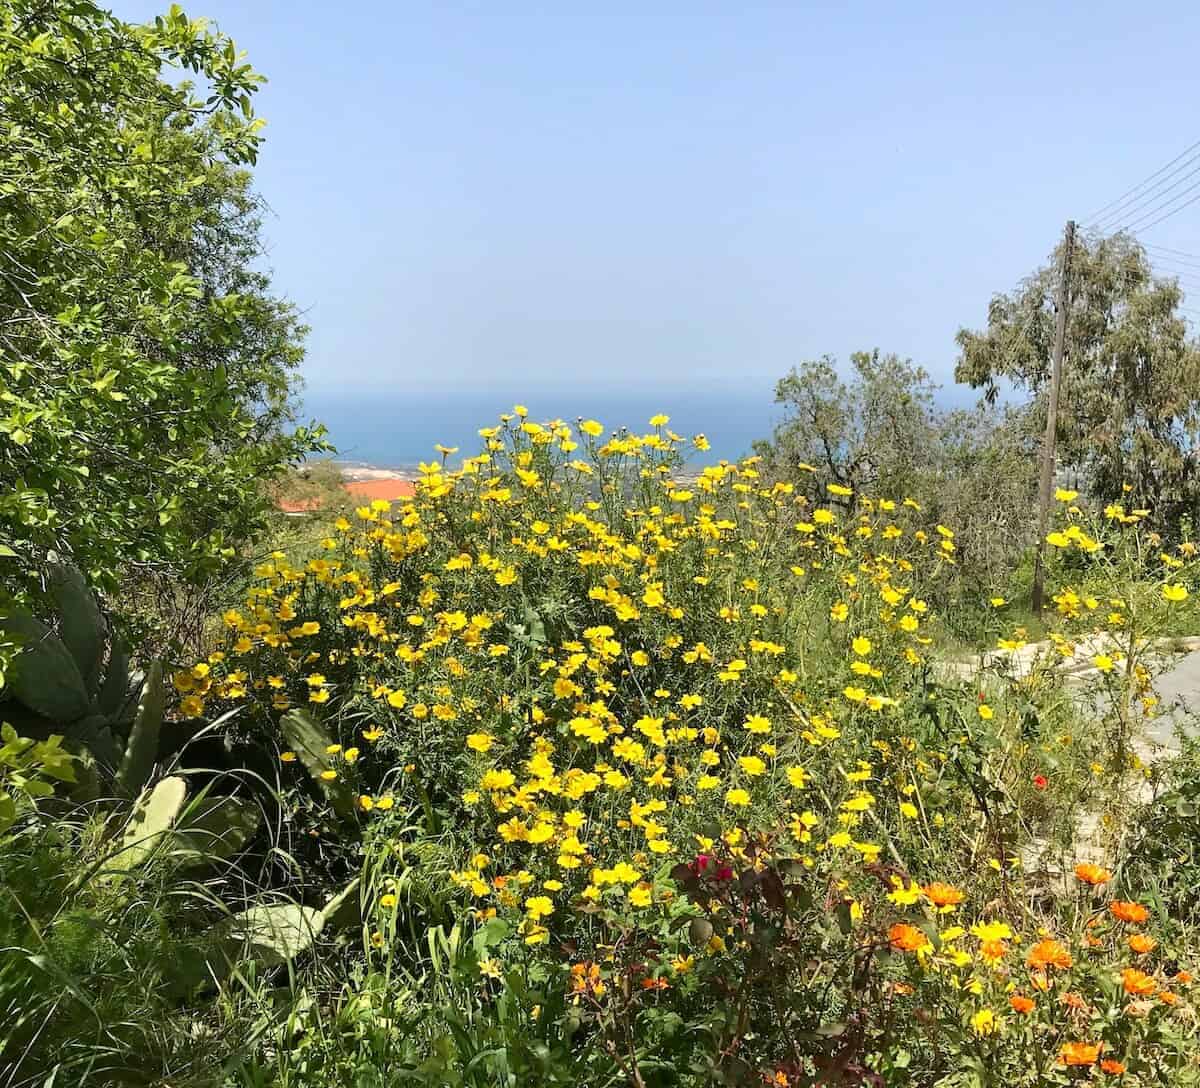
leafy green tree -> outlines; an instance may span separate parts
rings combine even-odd
[[[1183,295],[1177,281],[1155,277],[1142,247],[1130,236],[1078,240],[1072,260],[1071,294],[1058,425],[1059,465],[1078,475],[1096,499],[1152,506],[1168,522],[1200,507],[1200,466],[1196,445],[1200,432],[1200,353],[1178,311]],[[1055,319],[1054,300],[1058,255],[1008,294],[992,298],[986,330],[960,329],[956,380],[984,390],[992,402],[1007,384],[1030,395],[1033,414],[1044,427]]]
[[[770,442],[760,442],[755,446],[773,473],[798,479],[806,465],[818,469],[823,478],[857,489],[864,488],[875,494],[906,494],[924,461],[937,429],[937,415],[933,398],[937,388],[926,371],[895,355],[876,351],[851,354],[852,375],[848,383],[839,377],[834,357],[828,355],[793,368],[776,386],[775,403],[785,405],[787,413]]]
[[[318,510],[325,512],[348,510],[354,505],[354,501],[344,487],[345,479],[336,463],[327,459],[319,459],[308,462],[285,476],[274,489],[275,502],[301,509]]]
[[[931,529],[940,523],[954,528],[964,584],[973,589],[1003,585],[1030,539],[1030,516],[1036,492],[1036,456],[1040,439],[1031,414],[1018,408],[998,408],[983,402],[972,410],[944,411],[934,401],[939,388],[924,369],[897,356],[876,351],[851,355],[852,373],[843,380],[831,356],[796,367],[777,385],[776,402],[788,407],[771,441],[756,444],[769,474],[804,487],[807,481],[836,482],[872,497],[911,498],[920,505]],[[820,489],[812,497],[824,502],[828,496]]]
[[[222,568],[263,522],[268,502],[265,483],[321,442],[318,430],[292,427],[291,376],[302,354],[303,328],[290,304],[272,296],[268,278],[257,268],[259,211],[245,169],[256,160],[262,122],[253,114],[252,95],[261,80],[227,38],[175,8],[149,26],[129,26],[89,1],[0,0],[0,552],[0,589],[29,597],[48,552],[71,556],[96,586],[109,590],[136,573],[201,582]]]

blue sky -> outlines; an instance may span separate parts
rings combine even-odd
[[[198,0],[187,13],[213,16],[270,79],[257,101],[269,124],[257,182],[275,213],[266,227],[278,286],[306,310],[313,329],[306,375],[312,390],[396,387],[437,391],[578,385],[665,389],[764,387],[803,358],[876,346],[912,357],[949,382],[959,324],[982,325],[991,293],[1008,288],[1047,257],[1069,215],[1083,219],[1200,138],[1195,113],[1200,4],[1175,0],[1152,6],[1121,3],[627,3],[330,3],[307,0]],[[1145,235],[1161,245],[1200,253],[1199,202]],[[144,19],[167,5],[121,0],[117,14]]]

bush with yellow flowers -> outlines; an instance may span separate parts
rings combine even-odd
[[[318,554],[299,563],[278,552],[256,570],[243,607],[226,613],[227,644],[175,678],[185,715],[241,704],[240,728],[274,745],[299,808],[322,816],[322,841],[354,867],[365,848],[371,956],[395,955],[415,923],[396,924],[416,857],[456,921],[477,928],[479,983],[485,1002],[528,1001],[527,1030],[580,1060],[573,1083],[686,1084],[1068,1084],[1088,1076],[1177,1085],[1196,1075],[1188,948],[1160,949],[1141,904],[1042,896],[1018,862],[1034,831],[1024,806],[1032,795],[1052,808],[1034,773],[1070,707],[1050,715],[1029,678],[936,681],[938,623],[931,604],[954,578],[954,531],[927,523],[916,502],[858,495],[833,483],[764,481],[755,458],[688,471],[665,415],[646,433],[608,432],[596,421],[533,423],[521,407],[481,433],[484,448],[452,470],[449,450],[422,470],[413,501],[371,504],[334,523]],[[1165,573],[1150,573],[1137,515],[1109,515],[1104,538],[1071,506],[1048,542],[1094,582],[1132,573],[1134,591],[1058,590],[1062,646],[1073,645],[1098,609],[1117,636],[1122,686],[1112,694],[1114,766],[1126,767],[1135,714],[1154,710],[1139,639],[1189,593],[1192,551],[1162,552]],[[317,781],[279,723],[310,714],[328,735]],[[319,813],[333,787],[355,804],[339,816]]]

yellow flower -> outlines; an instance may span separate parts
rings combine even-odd
[[[515,783],[515,776],[512,771],[505,769],[494,769],[486,772],[480,782],[480,787],[485,790],[496,791],[507,789]]]
[[[280,755],[280,761],[287,763],[294,762],[297,758],[295,751],[283,751]]]
[[[467,747],[479,753],[487,753],[493,746],[496,740],[489,733],[473,733],[468,735],[466,739]]]
[[[398,901],[396,894],[388,893],[381,896],[379,902],[381,907],[386,908],[392,908],[396,906]]]
[[[1185,601],[1189,595],[1187,587],[1179,583],[1167,584],[1162,587],[1162,595],[1165,600],[1174,603]]]
[[[761,715],[751,715],[744,721],[744,728],[752,733],[761,734],[769,733],[771,730],[771,724],[768,718]]]
[[[766,766],[763,760],[755,756],[743,756],[738,759],[739,765],[746,774],[752,777],[756,777],[760,776],[765,772]]]
[[[1011,939],[1013,935],[1012,931],[1008,925],[1002,922],[989,922],[972,925],[970,932],[980,940],[984,942],[993,942]]]
[[[593,437],[597,437],[602,434],[604,429],[602,424],[598,421],[589,419],[582,422],[579,426],[581,431],[586,434]]]
[[[194,695],[187,695],[180,702],[180,711],[185,717],[192,718],[198,717],[204,713],[204,700]]]
[[[732,805],[742,807],[750,805],[750,795],[745,790],[738,788],[728,790],[725,796],[726,802]]]
[[[991,720],[994,716],[994,710],[987,704],[979,704],[978,709],[979,717],[984,720]]]
[[[547,896],[536,896],[525,899],[525,905],[526,911],[529,916],[535,920],[544,917],[548,916],[554,912],[554,905],[551,899]]]
[[[650,905],[652,901],[652,892],[650,887],[643,884],[629,889],[627,895],[629,902],[635,907],[645,907]]]
[[[900,878],[894,878],[897,886],[888,894],[887,898],[896,905],[905,906],[910,906],[921,901],[922,897],[922,890],[914,881],[906,888]]]
[[[870,654],[872,647],[872,642],[868,637],[858,636],[852,642],[853,653],[863,656]]]
[[[978,1011],[972,1016],[970,1022],[972,1028],[977,1035],[982,1037],[996,1033],[1000,1023],[992,1010],[984,1008]]]

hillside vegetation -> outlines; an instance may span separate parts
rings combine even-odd
[[[324,511],[285,526],[269,509],[290,488],[336,488],[328,465],[300,484],[287,474],[325,446],[320,429],[290,419],[304,330],[257,266],[255,75],[227,39],[175,9],[151,27],[130,27],[90,4],[0,0],[0,467],[0,1071],[5,1085],[326,1088],[331,1085],[1013,1088],[1200,1085],[1200,753],[1191,722],[1155,694],[1175,636],[1200,632],[1200,555],[1193,537],[1192,346],[1175,316],[1179,289],[1142,276],[1136,245],[1095,243],[1080,281],[1081,325],[1073,342],[1078,396],[1045,545],[1050,608],[1029,613],[1034,440],[1044,420],[1043,274],[993,304],[989,330],[961,335],[963,380],[1024,382],[1029,401],[953,415],[936,410],[927,374],[893,355],[859,354],[847,381],[830,361],[806,364],[779,385],[788,420],[752,457],[699,467],[708,440],[676,433],[670,421],[532,420],[521,405],[481,426],[477,450],[439,450],[409,499]]]

